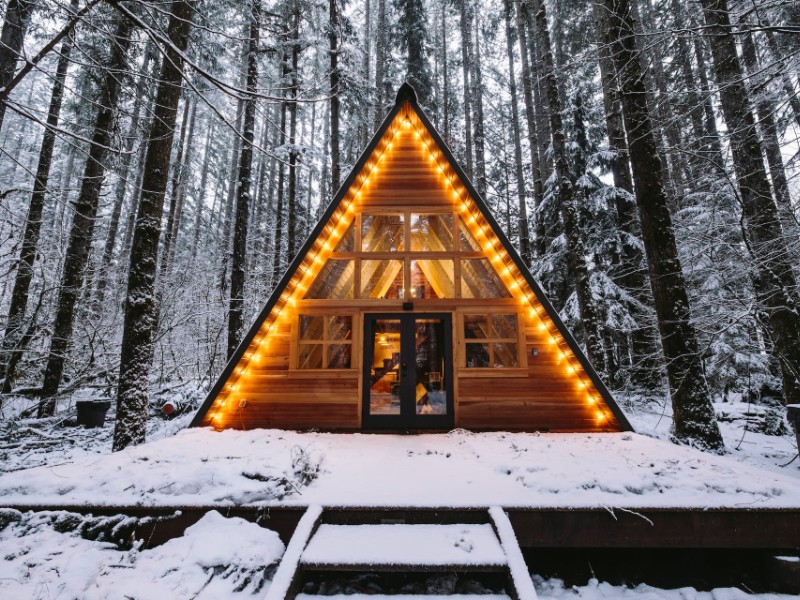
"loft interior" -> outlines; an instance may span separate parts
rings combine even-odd
[[[479,430],[615,431],[632,428],[418,104],[412,88],[406,84],[399,91],[396,103],[259,315],[191,423],[221,429],[267,427],[336,430],[441,430],[456,427]]]

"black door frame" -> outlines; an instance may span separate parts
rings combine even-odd
[[[424,313],[398,312],[396,313],[364,313],[364,339],[362,373],[363,378],[362,401],[362,429],[451,429],[454,424],[452,313]],[[410,365],[416,365],[416,347],[414,343],[414,325],[416,319],[441,319],[444,326],[444,364],[443,382],[446,392],[446,415],[417,415],[414,401],[416,385],[416,367],[413,368],[414,378],[407,376],[401,379],[401,410],[399,415],[370,415],[369,406],[371,383],[371,372],[374,354],[374,325],[376,321],[387,319],[399,320],[401,332],[401,364],[405,362]]]

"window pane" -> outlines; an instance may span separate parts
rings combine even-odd
[[[490,366],[489,344],[481,343],[466,343],[466,367],[471,368],[482,368]]]
[[[516,315],[509,314],[507,315],[492,315],[491,319],[492,325],[492,338],[517,338],[517,320]]]
[[[401,363],[400,356],[401,321],[397,319],[375,320],[374,327],[374,336],[372,340],[367,337],[367,343],[373,343],[373,362],[370,372],[369,415],[399,415],[401,399],[401,378],[406,374],[400,368]]]
[[[353,299],[353,290],[354,260],[329,259],[319,273],[304,298],[311,299]]]
[[[449,214],[433,214],[431,215],[411,215],[410,230],[412,251],[453,251],[453,217]]]
[[[403,215],[374,215],[362,214],[362,250],[370,252],[404,251],[404,230]]]
[[[334,252],[353,252],[355,249],[355,226],[354,228],[355,219],[350,224],[334,250]]]
[[[298,365],[300,369],[319,369],[323,368],[323,356],[324,344],[301,344],[299,347],[299,356]]]
[[[403,262],[398,260],[363,260],[361,271],[361,298],[403,298]]]
[[[301,341],[314,340],[322,340],[324,337],[324,318],[321,316],[305,316],[301,315],[299,319],[299,338]]]
[[[459,216],[459,226],[460,248],[463,251],[479,251],[482,249],[472,234],[463,220]]]
[[[411,260],[411,298],[453,298],[455,294],[454,285],[454,260]]]
[[[464,338],[468,340],[471,339],[488,339],[489,335],[487,319],[488,317],[484,315],[464,315]]]
[[[330,316],[328,319],[328,327],[327,340],[350,340],[352,331],[352,316]]]
[[[416,414],[421,415],[439,415],[447,413],[447,395],[445,371],[447,367],[445,357],[445,331],[444,322],[440,319],[415,319],[416,376],[417,384],[415,390]]]
[[[493,366],[496,368],[503,368],[518,367],[517,344],[512,342],[495,342],[493,345],[494,362]]]
[[[462,280],[461,293],[462,298],[510,298],[511,294],[495,271],[488,259],[482,258],[480,259],[468,259],[462,260],[461,267]]]
[[[332,344],[328,346],[328,353],[327,368],[332,369],[349,369],[351,365],[351,344]]]

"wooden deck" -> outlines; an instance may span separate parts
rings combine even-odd
[[[800,545],[800,509],[767,509],[753,508],[729,509],[646,508],[577,508],[513,508],[505,508],[522,549],[546,548],[575,549],[585,548],[628,549],[692,549],[761,550],[779,552],[796,552]],[[299,506],[270,508],[209,506],[106,506],[100,507],[68,505],[34,506],[17,505],[7,507],[22,511],[66,511],[82,514],[105,515],[123,514],[135,517],[151,517],[157,520],[141,524],[136,533],[137,539],[144,539],[146,547],[153,547],[180,535],[210,510],[216,510],[228,517],[239,517],[276,531],[284,542],[288,542],[307,507]],[[485,523],[487,507],[466,509],[405,507],[385,508],[325,506],[325,522],[338,524],[361,523]]]

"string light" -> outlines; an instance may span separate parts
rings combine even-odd
[[[370,185],[370,178],[378,174],[380,161],[384,159],[384,155],[393,148],[394,139],[400,132],[398,125],[392,125],[378,148],[383,148],[377,155],[366,162],[359,188],[350,192],[350,200],[346,200],[332,215],[331,220],[324,229],[329,238],[321,244],[320,252],[308,258],[309,263],[300,267],[299,271],[304,275],[292,284],[288,294],[282,294],[283,306],[295,306],[297,300],[308,288],[305,282],[313,280],[319,271],[319,267],[325,260],[319,254],[329,252],[346,233],[356,209],[355,202],[363,197],[363,188]],[[407,114],[402,121],[402,127],[407,129],[414,126],[415,138],[421,141],[421,148],[427,153],[429,161],[435,164],[437,172],[445,177],[450,186],[452,199],[458,202],[464,192],[457,177],[447,170],[449,163],[440,163],[436,145],[429,141],[426,130],[420,131]],[[491,229],[486,221],[480,220],[471,211],[467,199],[459,203],[458,207],[469,225],[476,225],[472,230],[476,237],[483,236],[486,241],[482,246],[485,252],[492,253],[491,262],[503,266],[507,254],[495,247],[496,240],[490,235]],[[262,357],[258,349],[269,341],[266,334],[253,339],[257,351],[246,352],[243,356],[244,365],[237,367],[233,372],[241,379],[250,375],[249,362],[258,363]],[[549,333],[549,327],[545,320],[546,313],[535,295],[528,296],[528,292],[523,291],[518,297],[522,305],[531,304],[530,318],[539,317],[538,330]],[[514,290],[524,290],[511,266],[505,266],[502,273],[512,279],[508,286]],[[223,396],[211,421],[219,427],[223,422],[222,410],[228,403]],[[275,307],[272,322],[266,328],[267,334],[282,315],[282,308]],[[589,405],[595,405],[599,400],[587,392],[586,400]],[[596,413],[597,422],[602,423],[607,416],[599,409]],[[230,390],[232,396],[238,388],[238,384],[229,382],[226,387]],[[576,368],[567,360],[566,371],[571,374],[576,373]],[[580,388],[589,389],[578,373],[576,379]],[[559,361],[569,358],[560,348],[557,352]],[[560,342],[550,334],[549,343],[556,346]]]

